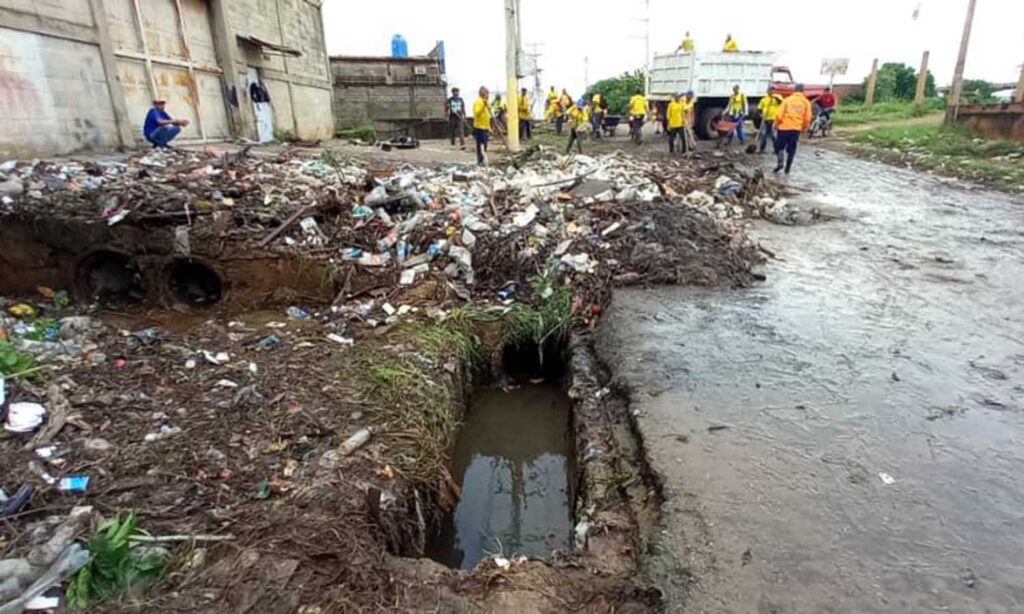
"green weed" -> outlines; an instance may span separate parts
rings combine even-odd
[[[540,297],[536,305],[517,304],[504,317],[502,323],[502,342],[507,345],[520,345],[532,342],[541,347],[549,338],[561,339],[567,335],[572,323],[572,289],[566,286],[552,284],[545,278],[538,277],[531,282],[534,297]]]
[[[132,548],[131,539],[136,533],[137,519],[134,513],[130,513],[122,520],[120,516],[104,522],[86,545],[92,559],[72,577],[67,592],[68,603],[74,608],[83,608],[107,599],[118,598],[130,589],[157,580],[163,571],[165,564],[163,557],[143,554]]]
[[[19,350],[11,344],[7,342],[0,342],[0,375],[7,376],[15,376],[33,371],[36,365],[34,359],[27,354]]]

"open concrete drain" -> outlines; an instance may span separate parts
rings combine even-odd
[[[452,473],[462,489],[462,496],[452,516],[447,520],[427,546],[429,557],[450,567],[468,569],[490,554],[546,556],[556,549],[568,549],[571,545],[575,473],[570,427],[570,400],[558,384],[529,384],[509,391],[496,388],[477,391],[474,395],[453,452]]]

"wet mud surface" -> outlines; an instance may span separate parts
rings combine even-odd
[[[964,188],[956,183],[804,147],[789,183],[803,194],[795,201],[828,206],[843,218],[815,225],[789,227],[761,223],[752,234],[779,256],[763,268],[768,280],[751,288],[722,291],[680,288],[617,291],[599,342],[602,358],[629,387],[653,468],[663,476],[666,500],[658,544],[646,570],[665,590],[670,612],[1018,612],[1024,610],[1024,535],[1020,532],[1024,495],[1024,300],[1024,202],[1008,196]]]
[[[469,570],[488,555],[545,557],[557,550],[571,547],[573,484],[572,444],[569,435],[570,401],[558,384],[531,384],[507,392],[497,387],[475,392],[453,452],[452,474],[459,482],[462,494],[451,521],[427,547],[428,556],[451,567]]]

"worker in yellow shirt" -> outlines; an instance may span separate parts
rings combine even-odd
[[[556,98],[549,101],[547,112],[547,116],[549,120],[554,122],[556,127],[556,134],[560,136],[562,132],[562,126],[564,122],[564,113],[559,100],[556,95]]]
[[[695,46],[695,41],[691,38],[689,30],[687,31],[684,38],[677,51],[681,51],[683,53],[693,53]]]
[[[557,100],[558,96],[555,86],[551,86],[547,95],[547,103],[550,108],[551,103]]]
[[[642,140],[642,129],[645,118],[649,112],[649,107],[648,102],[642,90],[637,89],[634,94],[630,99],[628,107],[629,115],[630,135],[639,145]]]
[[[489,133],[492,126],[491,122],[492,118],[491,106],[489,102],[489,90],[485,87],[481,86],[479,90],[479,98],[474,102],[473,109],[473,134],[476,145],[477,160],[480,165],[486,165],[486,157],[485,153],[487,149],[489,140]]]
[[[782,102],[777,111],[774,126],[776,131],[775,140],[775,151],[778,161],[774,172],[779,172],[784,166],[786,174],[790,173],[801,133],[809,128],[813,115],[812,104],[804,94],[804,86],[801,82],[795,85],[795,91]],[[784,165],[783,152],[786,156]]]
[[[731,34],[728,34],[723,47],[723,52],[739,52],[740,50],[737,41],[733,38]]]
[[[528,140],[532,138],[532,121],[531,110],[532,102],[528,96],[528,92],[526,88],[522,88],[518,100],[519,133],[521,139]]]
[[[581,103],[570,107],[568,115],[569,119],[570,137],[566,149],[566,154],[570,153],[574,143],[576,144],[578,152],[582,155],[582,148],[579,130],[582,126],[586,124],[586,113]]]
[[[761,123],[758,140],[759,142],[759,153],[764,153],[770,139],[774,150],[774,136],[773,125],[778,112],[779,107],[783,101],[782,96],[776,92],[772,86],[769,86],[766,96],[762,97],[758,105],[761,115]]]
[[[686,153],[686,140],[683,132],[685,124],[685,107],[679,94],[675,94],[667,106],[666,112],[669,149],[670,154],[675,153],[675,143],[677,138],[681,139],[681,153]]]
[[[601,135],[601,130],[604,114],[604,101],[601,92],[596,92],[591,96],[590,109],[590,118],[593,135],[595,139],[600,139]]]
[[[731,144],[734,136],[738,137],[741,144],[743,144],[745,139],[744,126],[745,118],[748,108],[748,103],[747,96],[740,89],[740,85],[734,85],[733,93],[730,97],[726,111],[727,119],[736,123],[736,127],[728,134],[727,144]]]

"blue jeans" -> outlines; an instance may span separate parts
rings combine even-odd
[[[159,127],[146,136],[146,140],[150,142],[156,147],[162,148],[167,146],[173,139],[177,137],[181,130],[180,126],[170,125],[165,125]]]
[[[483,165],[485,161],[485,153],[488,147],[489,133],[487,130],[479,129],[473,129],[473,136],[476,144],[477,164]]]
[[[780,170],[784,167],[787,174],[790,172],[797,149],[801,133],[801,130],[778,130],[775,144],[775,152],[777,156],[778,162],[776,170]]]
[[[728,115],[727,117],[729,121],[736,122],[736,127],[733,131],[729,133],[727,143],[731,145],[734,135],[739,138],[740,143],[743,143],[745,139],[744,126],[744,122],[745,116],[741,114],[742,115]]]
[[[760,129],[759,144],[759,152],[764,153],[768,142],[771,141],[773,149],[774,149],[775,140],[773,136],[773,120],[762,119],[762,125]]]

